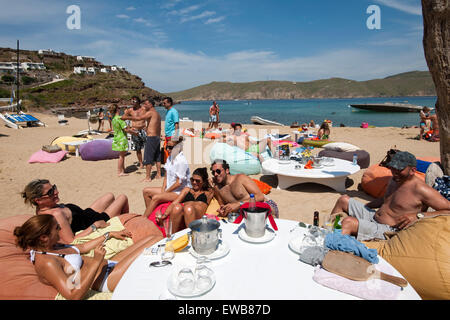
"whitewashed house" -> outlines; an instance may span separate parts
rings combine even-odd
[[[93,67],[88,67],[87,69],[87,73],[93,75],[95,75],[98,69],[99,68]]]
[[[100,69],[100,72],[105,73],[109,73],[110,71],[108,68],[104,67]]]
[[[74,73],[77,74],[82,74],[87,73],[87,68],[85,67],[74,67]]]
[[[23,62],[25,63],[21,63],[22,68],[26,71],[31,70],[46,70],[46,68],[44,64],[42,63],[25,62]]]

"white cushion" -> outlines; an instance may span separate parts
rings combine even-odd
[[[327,150],[331,150],[345,152],[350,152],[358,150],[360,150],[360,148],[351,144],[342,142],[333,142],[331,143],[325,144],[325,145],[321,147]]]

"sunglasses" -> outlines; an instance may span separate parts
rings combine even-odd
[[[167,150],[171,150],[175,147],[173,146],[167,146],[166,148]]]
[[[218,175],[222,173],[222,170],[221,169],[217,169],[215,170],[211,170],[211,174],[214,176],[215,174],[219,174]]]
[[[203,180],[199,179],[190,178],[191,183],[192,182],[195,182],[199,184],[203,183],[202,182],[202,181]]]
[[[42,195],[41,197],[47,196],[50,197],[54,196],[55,192],[57,189],[57,187],[55,183],[48,191],[48,192]]]

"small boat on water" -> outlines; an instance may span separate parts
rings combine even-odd
[[[252,123],[260,125],[271,125],[280,126],[284,126],[283,124],[273,121],[261,118],[262,117],[256,116],[252,116],[251,119]]]
[[[420,112],[423,108],[423,106],[419,106],[406,103],[396,103],[384,102],[386,103],[364,104],[351,104],[350,106],[354,108],[372,111],[385,112]]]

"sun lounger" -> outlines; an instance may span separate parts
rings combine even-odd
[[[24,112],[20,112],[16,114],[14,114],[4,113],[1,118],[5,121],[7,125],[13,128],[17,129],[21,126],[32,126],[36,125],[41,126],[46,126],[45,124],[35,117],[29,114],[23,113]]]

